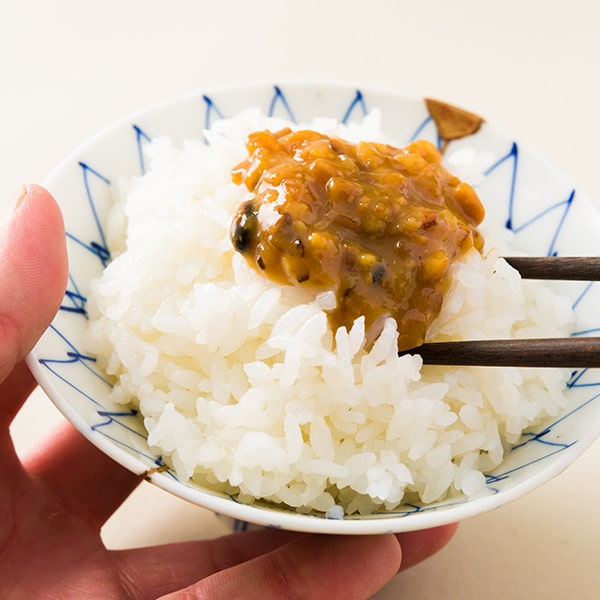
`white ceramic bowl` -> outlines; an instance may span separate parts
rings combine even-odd
[[[247,522],[295,530],[339,534],[416,530],[463,519],[512,501],[554,477],[576,459],[600,435],[600,373],[595,370],[575,370],[568,386],[571,408],[524,436],[521,442],[487,478],[487,493],[473,499],[457,498],[428,505],[402,506],[393,512],[334,520],[278,508],[242,504],[227,496],[179,480],[148,447],[141,420],[134,412],[108,400],[109,387],[102,374],[96,371],[94,361],[80,349],[86,324],[85,303],[91,279],[99,275],[108,258],[102,227],[111,201],[111,187],[118,177],[139,174],[144,170],[142,147],[151,137],[167,135],[177,142],[187,138],[200,138],[204,129],[220,116],[232,116],[247,106],[260,106],[266,113],[305,123],[315,116],[334,117],[343,121],[358,119],[375,106],[382,110],[384,132],[402,144],[418,136],[439,143],[438,132],[422,99],[344,84],[288,82],[216,89],[177,98],[134,114],[93,138],[60,165],[46,183],[62,207],[66,223],[70,269],[69,285],[60,312],[29,357],[29,364],[44,390],[69,420],[98,448],[132,471],[180,497],[224,515]],[[490,218],[512,230],[523,247],[535,254],[596,254],[600,220],[591,202],[556,168],[514,140],[485,123],[476,134],[449,143],[447,158],[460,151],[463,164],[466,160]],[[576,335],[600,330],[600,284],[580,283],[562,284],[562,291],[572,299],[577,319]]]

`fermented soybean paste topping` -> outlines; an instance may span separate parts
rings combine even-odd
[[[263,275],[276,282],[309,287],[318,291],[334,290],[338,306],[329,312],[330,326],[350,328],[357,317],[363,315],[371,338],[379,332],[384,318],[392,316],[398,324],[400,350],[415,347],[423,342],[429,325],[439,312],[451,264],[472,247],[480,250],[484,242],[476,228],[485,214],[475,190],[449,173],[441,164],[441,155],[433,145],[424,141],[416,141],[401,149],[379,143],[361,142],[354,144],[309,130],[293,131],[285,129],[275,133],[264,131],[251,133],[247,141],[248,158],[232,171],[233,182],[245,185],[251,193],[249,199],[238,208],[231,225],[231,239],[234,246]]]

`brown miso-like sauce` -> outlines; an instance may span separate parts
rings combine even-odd
[[[439,312],[448,283],[449,266],[471,248],[481,249],[483,241],[477,229],[484,216],[484,210],[475,191],[441,166],[441,155],[433,145],[424,141],[416,141],[400,149],[382,143],[361,142],[355,144],[308,130],[294,131],[284,129],[277,132],[261,131],[250,134],[247,141],[248,157],[232,171],[235,184],[245,184],[252,196],[238,208],[232,220],[231,239],[234,246],[259,272],[273,281],[323,291],[334,290],[338,306],[329,312],[330,325],[351,327],[357,317],[364,315],[367,331],[371,338],[378,334],[386,317],[393,317],[399,326],[398,350],[413,348],[423,343],[429,325]]]

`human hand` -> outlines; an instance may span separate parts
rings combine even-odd
[[[0,597],[9,600],[40,598],[52,600],[116,599],[267,598],[367,598],[386,584],[400,569],[416,563],[440,549],[452,537],[455,525],[406,534],[367,536],[319,536],[269,529],[256,530],[206,541],[196,541],[130,550],[108,551],[100,538],[101,526],[141,480],[100,452],[66,422],[27,456],[17,457],[8,429],[13,418],[36,384],[23,360],[52,319],[63,297],[67,276],[64,228],[60,211],[49,193],[39,186],[27,186],[8,221],[0,227],[0,449],[3,467],[0,471]]]

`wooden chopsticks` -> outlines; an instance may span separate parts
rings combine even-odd
[[[600,277],[600,257],[593,256],[571,257],[573,256],[516,257],[503,257],[512,266],[521,274],[522,278],[529,279],[598,281]]]
[[[424,364],[454,366],[505,366],[528,367],[583,368],[600,367],[600,337],[571,337],[565,338],[510,339],[439,342],[426,343],[416,348],[400,352],[399,354],[421,354]],[[526,279],[600,281],[600,257],[591,256],[579,257],[552,257],[505,257],[506,261],[520,272],[521,276]]]
[[[452,366],[503,366],[526,367],[583,368],[600,367],[600,337],[572,337],[566,338],[504,339],[443,342],[431,342],[410,350],[404,351],[398,354],[421,354],[424,364]]]

